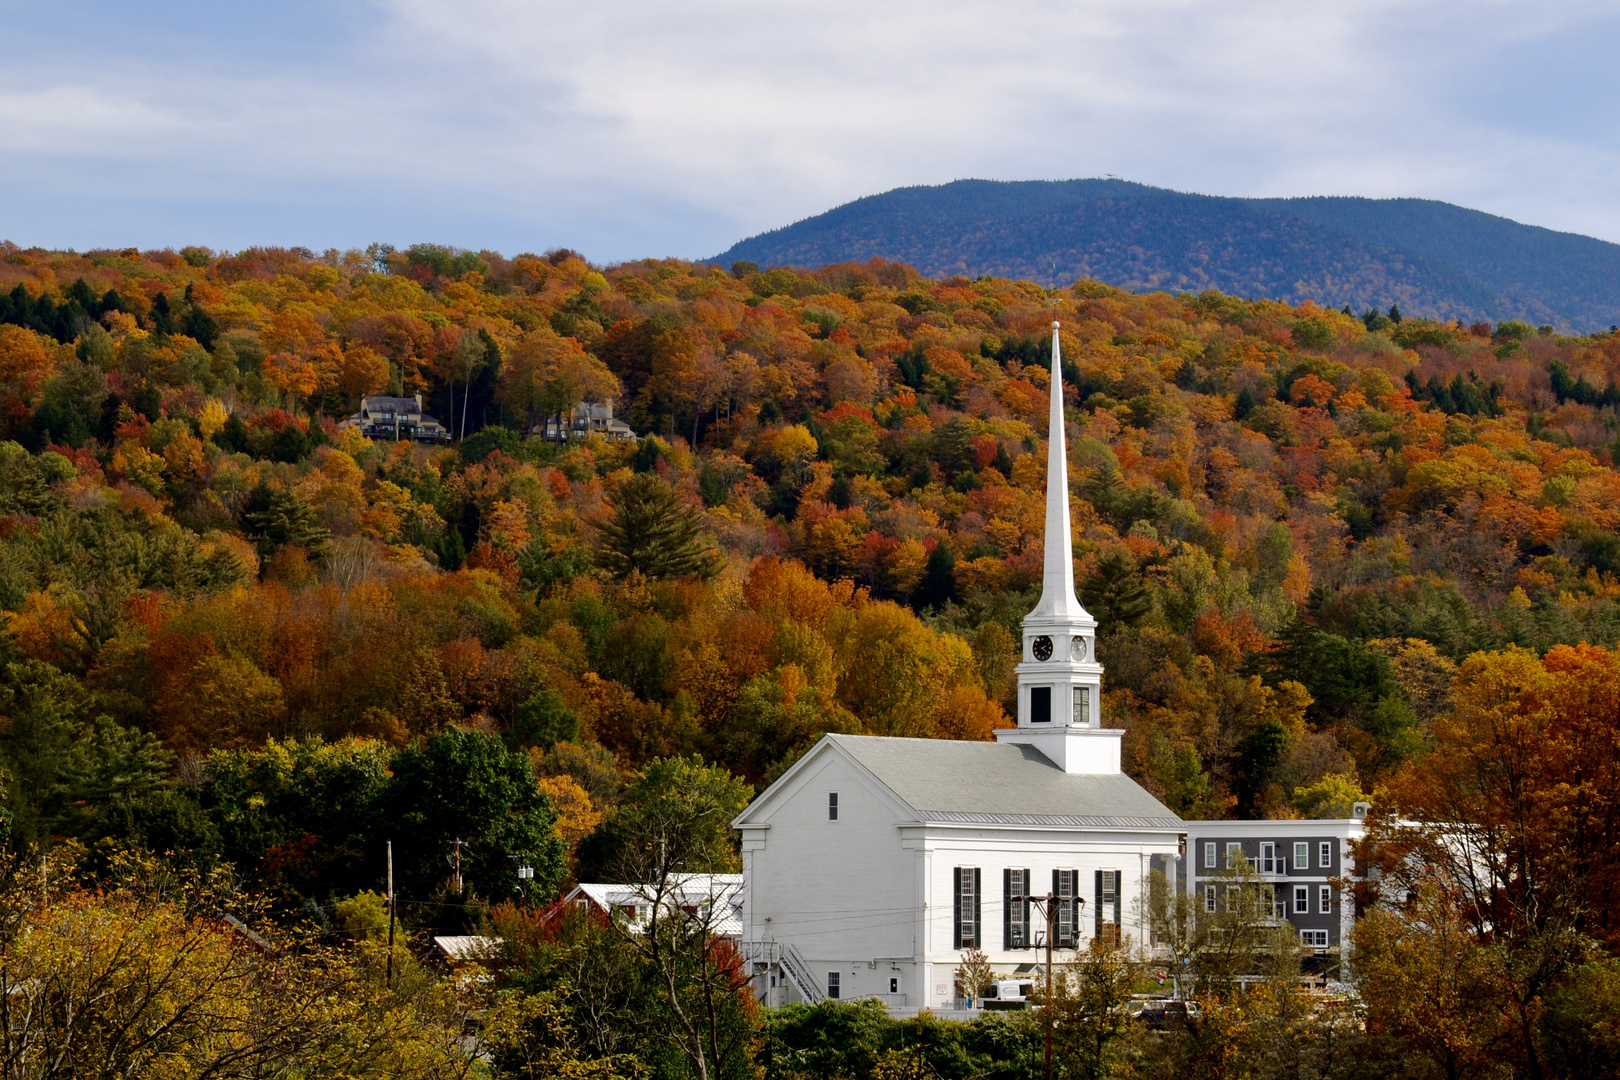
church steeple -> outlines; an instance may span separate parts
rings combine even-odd
[[[1065,421],[1063,407],[1059,322],[1053,322],[1050,392],[1048,458],[1046,490],[1045,543],[1042,595],[1030,615],[1036,617],[1091,621],[1076,597],[1073,568],[1073,555],[1067,465]]]
[[[1075,593],[1061,366],[1060,323],[1053,322],[1043,587],[1039,601],[1023,622],[1023,661],[1017,665],[1018,693],[1017,729],[996,731],[998,741],[1031,745],[1068,773],[1119,773],[1121,730],[1101,727],[1101,665],[1095,661],[1095,620],[1084,610]]]

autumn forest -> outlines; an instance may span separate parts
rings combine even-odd
[[[52,968],[66,942],[114,919],[155,956],[190,940],[199,1001],[230,985],[268,1011],[222,1012],[245,1060],[297,1062],[298,1075],[432,1075],[749,1077],[767,1059],[757,1031],[794,1050],[799,1076],[920,1077],[905,1027],[849,1005],[767,1018],[736,993],[720,1021],[746,1048],[699,1059],[654,1033],[661,984],[601,927],[557,926],[544,909],[573,880],[605,880],[665,804],[702,802],[732,815],[827,731],[979,740],[1011,722],[1020,619],[1033,605],[1041,575],[1050,323],[1060,320],[1076,565],[1081,599],[1100,624],[1104,723],[1125,729],[1125,770],[1183,818],[1344,817],[1358,800],[1374,804],[1380,879],[1365,884],[1363,1016],[1353,1038],[1258,992],[1178,1042],[1119,1032],[1073,1049],[1071,1075],[1580,1076],[1618,1045],[1620,910],[1620,333],[1574,338],[1518,322],[1464,324],[1235,298],[922,275],[883,259],[806,271],[654,260],[602,267],[569,250],[513,257],[428,245],[318,254],[301,249],[58,252],[0,247],[0,760],[7,845],[0,926],[19,962]],[[521,944],[511,997],[487,1014],[493,1059],[457,1058],[463,1003],[410,958],[408,990],[379,983],[385,842],[392,840],[405,934],[484,932]],[[935,1076],[1034,1076],[1002,1051],[1030,1034],[1004,1016],[949,1031],[924,1019]],[[339,424],[374,394],[419,397],[453,437],[443,446],[369,439]],[[640,439],[549,441],[528,433],[581,401],[608,402]],[[242,913],[304,966],[255,962],[193,915],[213,904]],[[1479,830],[1496,865],[1481,884],[1415,818]],[[570,963],[611,954],[627,985],[607,1022]],[[736,855],[722,826],[685,869],[733,870]],[[869,1055],[827,1061],[838,1023]],[[66,899],[28,907],[48,864]],[[1075,1031],[1108,1024],[1075,999]],[[348,1005],[321,988],[365,987]]]

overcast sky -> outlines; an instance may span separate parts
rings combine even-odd
[[[1074,2],[659,0],[330,0],[126,2],[0,0],[0,238],[52,247],[300,244],[316,249],[427,240],[509,253],[572,246],[598,261],[714,254],[739,239],[893,187],[965,178],[1052,179],[1109,175],[1205,194],[1425,196],[1620,243],[1620,0],[1450,3],[1317,0],[1086,0]]]

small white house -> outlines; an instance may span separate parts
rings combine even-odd
[[[759,994],[768,1002],[877,996],[895,1008],[942,1007],[958,997],[954,973],[966,949],[981,949],[998,973],[1016,974],[1043,960],[1047,921],[1040,900],[1052,895],[1052,943],[1061,956],[1096,939],[1147,941],[1145,901],[1153,861],[1175,857],[1184,827],[1180,819],[1120,770],[1120,730],[1101,726],[1101,665],[1094,660],[1095,622],[1075,598],[1058,342],[1054,324],[1045,562],[1042,598],[1024,622],[1016,729],[998,731],[996,743],[826,735],[734,821],[742,836],[744,876],[742,953],[753,963]]]
[[[689,915],[708,919],[716,936],[736,940],[741,936],[742,924],[740,913],[743,878],[741,874],[688,874],[679,876],[667,884],[662,898],[666,910],[678,909]],[[621,918],[634,929],[647,923],[658,889],[650,884],[581,883],[564,896],[562,903],[596,911],[610,918]]]

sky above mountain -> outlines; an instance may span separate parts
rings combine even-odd
[[[397,0],[132,3],[0,0],[0,238],[52,247],[283,244],[320,248],[427,240],[513,252],[571,245],[598,260],[705,253],[875,191],[960,178],[1048,179],[1113,175],[1180,190],[1243,196],[1335,194],[1437,198],[1539,225],[1620,241],[1620,74],[1620,2],[1473,2],[1098,0],[1092,2],[841,0],[795,5],[730,0],[553,2],[545,0]]]

